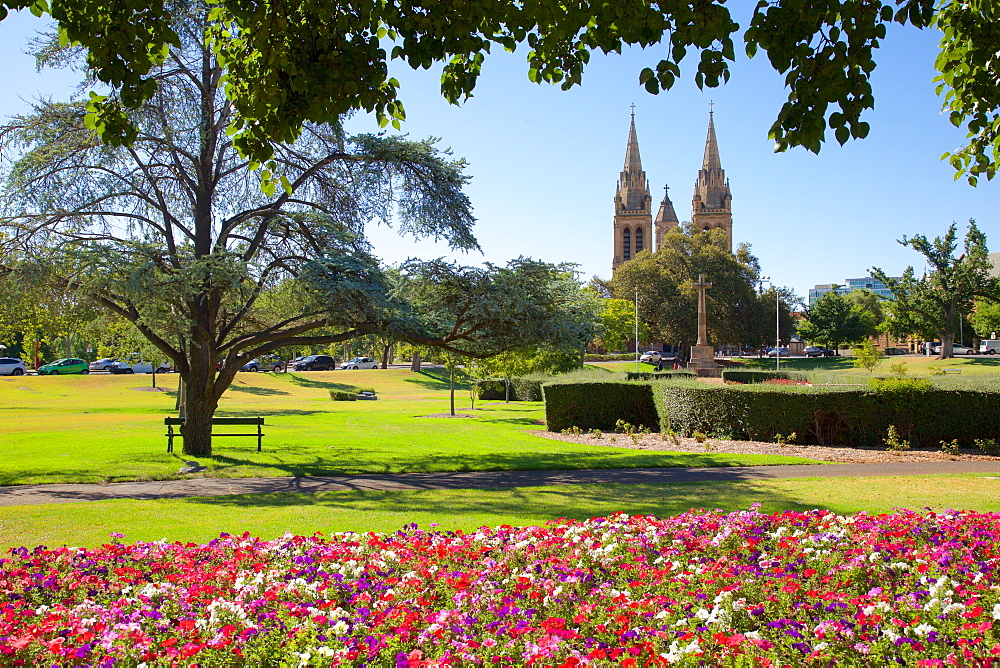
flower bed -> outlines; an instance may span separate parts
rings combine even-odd
[[[4,665],[101,665],[149,663],[183,665],[301,665],[404,666],[535,665],[539,666],[708,664],[925,665],[965,665],[1000,654],[995,623],[1000,617],[998,515],[961,512],[842,517],[825,511],[765,515],[752,510],[730,514],[695,512],[668,519],[622,515],[524,528],[483,528],[469,534],[423,531],[412,525],[394,534],[336,534],[329,538],[290,536],[272,541],[226,535],[205,545],[160,542],[107,545],[99,549],[17,549],[0,562],[0,662]]]

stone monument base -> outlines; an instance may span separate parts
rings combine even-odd
[[[714,346],[706,345],[696,345],[691,347],[691,359],[687,366],[688,370],[695,372],[698,377],[719,377],[721,374],[721,370],[714,358]]]

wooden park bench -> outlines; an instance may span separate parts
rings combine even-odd
[[[216,425],[225,426],[256,426],[256,432],[224,433],[212,433],[212,437],[219,436],[225,437],[234,436],[248,436],[257,438],[257,452],[262,451],[262,428],[264,421],[264,417],[213,417],[212,421],[213,429]],[[163,419],[168,431],[166,435],[168,439],[167,453],[173,452],[173,441],[175,437],[182,438],[185,418],[175,417],[168,417]],[[178,431],[173,430],[175,426],[179,427]]]

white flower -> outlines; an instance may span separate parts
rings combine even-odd
[[[930,632],[936,631],[935,627],[928,624],[921,624],[918,626],[913,628],[913,633],[920,637],[926,637]]]
[[[995,619],[1000,620],[1000,603],[994,605],[992,612],[992,617]]]
[[[331,629],[335,634],[340,635],[346,634],[349,628],[347,623],[340,619],[336,624],[332,625]]]
[[[828,643],[824,642],[819,642],[821,643],[818,643],[812,647],[813,651],[820,651],[828,647]]]
[[[711,614],[708,610],[704,608],[700,608],[695,614],[696,617],[701,620],[707,620]]]
[[[966,605],[959,603],[952,603],[943,608],[943,613],[947,615],[956,612],[961,612],[965,609]]]

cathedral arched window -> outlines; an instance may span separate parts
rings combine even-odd
[[[625,228],[623,231],[623,258],[625,262],[631,259],[631,232],[629,228]]]
[[[640,253],[644,248],[644,233],[643,228],[640,227],[635,230],[635,250],[636,254]]]

